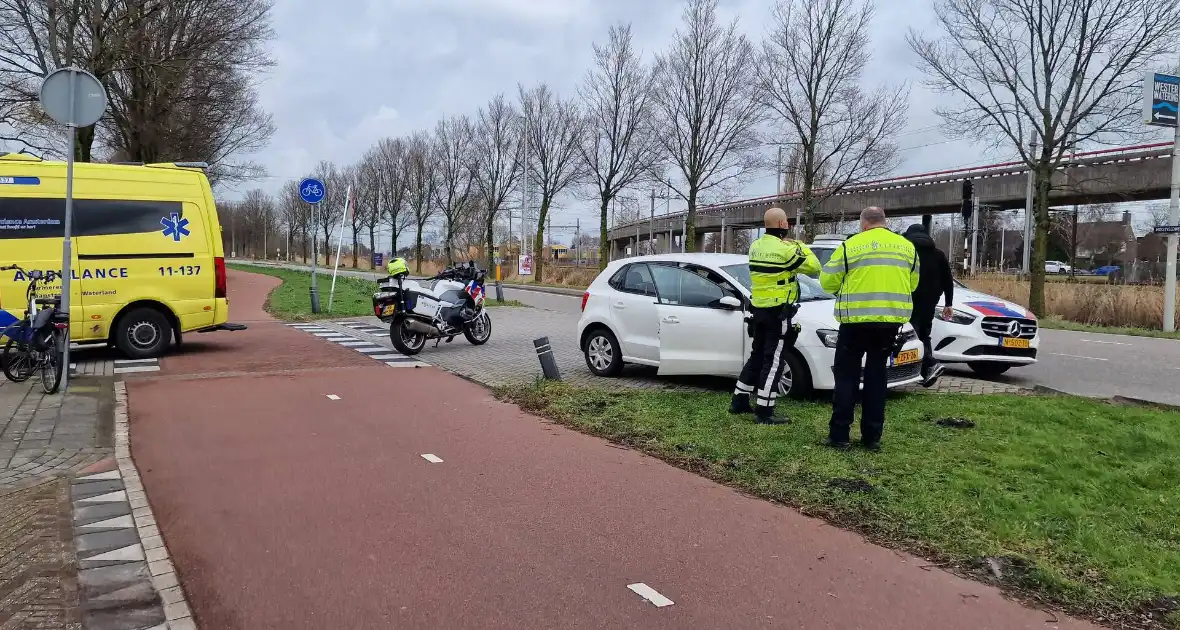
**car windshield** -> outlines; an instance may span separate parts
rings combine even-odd
[[[817,281],[807,276],[801,274],[796,276],[799,282],[800,290],[800,302],[830,299],[835,299],[832,295],[824,292]],[[752,285],[751,277],[748,264],[744,263],[724,266],[720,268],[740,283],[749,291]]]

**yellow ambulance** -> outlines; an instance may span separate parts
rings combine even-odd
[[[179,344],[183,333],[243,329],[241,325],[229,324],[225,266],[220,226],[209,182],[200,163],[173,163],[141,165],[76,163],[74,170],[71,284],[71,339],[76,342],[111,343],[128,357],[138,359],[161,356],[174,340]],[[0,266],[15,264],[27,270],[62,270],[66,180],[65,162],[44,161],[28,154],[0,154]],[[25,317],[28,278],[20,271],[0,272],[0,331]],[[45,293],[61,293],[61,281],[45,287]]]

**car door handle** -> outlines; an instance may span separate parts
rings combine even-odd
[[[614,303],[614,307],[618,309],[625,309],[625,303],[621,301],[619,301]]]
[[[667,316],[662,319],[662,322],[666,323],[673,324],[679,323],[680,320],[674,316]]]

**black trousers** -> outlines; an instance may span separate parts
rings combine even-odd
[[[751,395],[751,402],[766,415],[774,407],[778,393],[778,385],[785,367],[789,347],[794,345],[798,334],[793,330],[785,306],[765,309],[753,308],[749,330],[753,338],[751,352],[740,374],[734,393]]]
[[[880,440],[884,429],[886,397],[887,391],[887,361],[900,325],[885,323],[861,323],[857,324],[842,324],[839,329],[833,369],[835,384],[833,396],[833,410],[829,427],[829,439],[835,442],[848,442],[856,404],[859,398],[862,407],[861,430],[862,442],[872,443]],[[861,384],[862,358],[866,361],[863,370],[863,389],[857,390]]]
[[[932,326],[936,305],[920,305],[915,302],[910,321],[919,339],[923,342],[924,348],[921,371],[924,377],[928,375],[935,364],[931,342]]]

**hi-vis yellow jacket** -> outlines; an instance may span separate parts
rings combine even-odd
[[[833,254],[821,272],[820,281],[824,291],[837,294],[835,314],[839,323],[904,323],[910,320],[912,309],[912,293],[918,286],[920,269],[914,246],[909,240],[880,226],[857,234],[844,242]]]
[[[795,278],[798,273],[811,274],[820,271],[820,264],[815,255],[803,244],[797,241],[781,239],[766,233],[752,244],[749,251],[749,265],[751,276],[751,305],[756,308],[770,308],[796,301],[798,297],[798,284]]]

